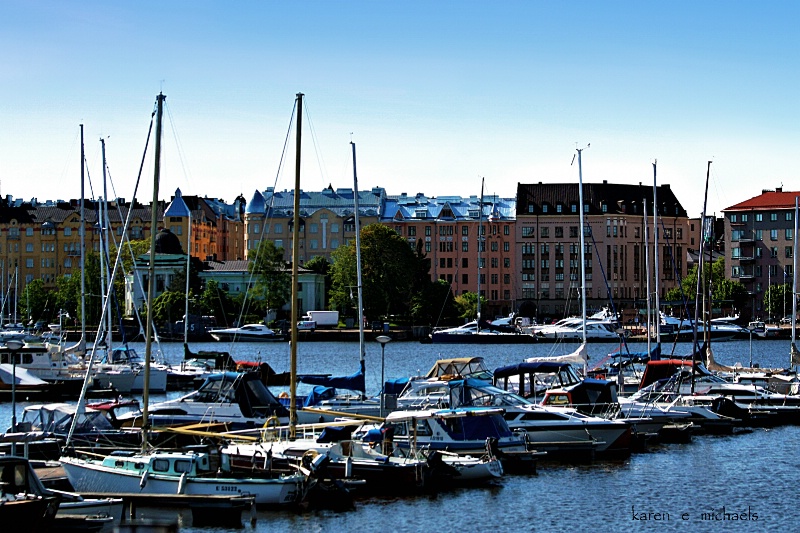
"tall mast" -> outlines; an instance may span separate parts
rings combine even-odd
[[[109,246],[109,228],[108,211],[107,190],[105,144],[104,139],[101,138],[102,156],[103,194],[103,201],[98,212],[100,216],[98,223],[100,232],[101,248],[100,260],[101,268],[101,289],[103,301],[111,299],[112,285],[110,277],[109,262],[110,257]],[[105,328],[106,348],[110,353],[112,336],[111,332],[112,324],[110,301],[102,307],[108,311],[103,316],[106,325]],[[102,280],[105,280],[108,290],[105,290]]]
[[[658,212],[656,170],[657,160],[653,164],[654,179],[653,182],[653,217],[654,239],[654,260],[653,264],[654,280],[655,324],[655,335],[656,343],[660,343],[660,301],[659,282],[660,274],[659,251],[659,241]]]
[[[660,314],[657,313],[657,317],[654,319],[652,315],[650,283],[651,273],[649,259],[649,250],[648,227],[647,218],[648,220],[647,204],[646,199],[643,203],[644,229],[644,249],[645,259],[646,281],[646,287],[645,291],[646,297],[647,323],[647,352],[649,355],[651,348],[651,342],[652,334],[651,325],[653,320],[660,322]]]
[[[479,203],[479,222],[477,231],[478,261],[477,297],[477,309],[476,330],[479,334],[481,323],[481,271],[482,247],[484,240],[482,233],[482,217],[483,209],[484,187],[484,178],[482,178],[481,193]]]
[[[587,341],[586,332],[586,317],[587,313],[586,296],[585,245],[584,209],[582,171],[582,151],[585,149],[576,149],[578,156],[579,182],[579,223],[580,227],[579,234],[581,266],[581,305],[582,327],[582,347],[585,347]],[[584,376],[588,370],[586,360],[584,358]]]
[[[191,245],[192,221],[191,210],[188,205],[184,200],[189,215],[188,218],[187,253],[186,274],[185,301],[184,330],[184,345],[188,347],[189,316],[189,291],[190,285],[189,281],[191,258]]]
[[[790,354],[790,368],[795,365],[800,364],[800,353],[797,348],[795,343],[796,327],[797,305],[798,275],[797,271],[798,267],[798,253],[797,249],[798,241],[798,198],[796,195],[795,200],[794,225],[793,242],[793,274],[792,303],[791,341]]]
[[[86,338],[85,279],[85,193],[84,189],[85,175],[84,134],[83,128],[83,124],[80,125],[81,145],[81,174],[80,225],[80,252],[81,292],[81,306],[80,310],[81,316],[81,337],[79,347],[80,352],[85,353]]]
[[[148,406],[149,400],[150,370],[150,364],[152,348],[152,333],[153,326],[152,309],[155,287],[155,263],[158,216],[158,200],[160,177],[160,164],[163,106],[166,96],[159,92],[157,99],[156,130],[154,165],[153,194],[151,207],[150,242],[150,253],[148,271],[147,316],[145,347],[145,367],[143,392],[142,431],[142,449],[146,452],[149,426]]]
[[[363,296],[362,273],[361,256],[360,233],[359,210],[359,193],[356,166],[356,147],[355,143],[351,141],[353,164],[354,194],[355,225],[356,231],[356,237],[357,281],[358,315],[357,319],[359,324],[359,341],[360,367],[363,375],[365,371],[365,352],[364,331],[363,308]]]
[[[291,331],[290,386],[290,438],[294,438],[297,421],[296,402],[296,384],[297,350],[298,333],[297,329],[298,313],[298,286],[299,256],[299,226],[300,192],[301,150],[303,93],[296,93],[297,118],[296,139],[296,171],[295,176],[292,251]]]
[[[698,255],[699,261],[697,273],[697,283],[693,331],[693,343],[692,358],[693,368],[691,374],[692,378],[691,383],[691,392],[693,395],[695,391],[694,368],[697,363],[696,359],[698,346],[697,339],[697,332],[699,316],[700,293],[702,285],[702,276],[704,269],[705,230],[708,186],[710,171],[711,161],[708,161],[702,215],[699,229],[700,233],[699,244],[699,253]]]

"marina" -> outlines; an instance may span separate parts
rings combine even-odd
[[[519,529],[521,517],[528,521],[531,529],[565,529],[619,531],[642,528],[641,521],[659,521],[657,531],[681,530],[740,531],[743,526],[752,531],[791,530],[794,523],[792,491],[774,489],[792,486],[797,473],[796,457],[800,450],[800,428],[790,425],[771,428],[753,428],[722,436],[696,436],[688,443],[652,445],[624,460],[566,461],[540,461],[535,474],[507,475],[486,485],[415,494],[359,496],[352,511],[256,511],[254,526],[249,513],[243,513],[243,528],[254,531],[294,530],[325,531],[368,528],[377,523],[390,523],[396,531],[459,531],[502,527]],[[384,349],[385,377],[398,378],[424,374],[438,359],[480,354],[490,369],[517,363],[525,358],[572,352],[576,345],[492,345],[473,347],[450,345],[425,345],[414,342],[389,342]],[[336,375],[349,374],[358,366],[358,343],[299,343],[298,373],[329,372]],[[193,351],[227,349],[234,359],[268,363],[279,372],[289,367],[290,353],[288,343],[192,344]],[[752,360],[765,368],[784,367],[788,357],[788,343],[783,340],[766,340],[752,344]],[[173,521],[181,531],[210,531],[193,525],[191,510],[159,509],[138,505],[137,517]],[[722,364],[731,365],[751,360],[750,345],[746,340],[714,344],[715,359]],[[381,346],[376,342],[366,344],[366,394],[378,393],[381,375]],[[594,343],[589,347],[590,367],[618,347],[614,343]],[[159,345],[166,359],[177,366],[183,358],[183,345],[176,343]],[[0,420],[11,420],[11,404],[1,403]],[[154,402],[181,396],[180,391],[153,395]],[[19,411],[32,404],[21,395],[16,406]],[[689,344],[677,344],[675,354],[688,354]],[[269,387],[276,396],[286,390],[282,387]],[[641,345],[632,345],[631,350],[643,350]],[[664,346],[667,355],[672,347]]]

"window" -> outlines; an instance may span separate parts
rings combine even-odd
[[[569,231],[569,237],[572,238],[578,238],[578,227],[576,226],[570,226]]]
[[[468,262],[468,258],[464,257],[466,258],[462,258],[462,262],[461,267],[463,268],[467,268],[469,267]]]
[[[408,226],[407,228],[408,236],[416,236],[416,226]]]
[[[469,246],[469,245],[468,241],[462,241],[462,252],[468,252]]]
[[[785,229],[785,239],[788,240],[792,240],[793,238],[793,229],[789,228]]]
[[[777,213],[770,213],[770,221],[777,221],[778,217]]]
[[[676,238],[677,240],[681,240],[682,238],[682,228],[676,228]]]
[[[562,204],[557,204],[556,207],[556,211],[557,213],[561,213],[562,211]]]
[[[793,252],[792,254],[793,247],[791,246],[786,246],[785,249],[785,257],[788,258],[792,258],[793,256]]]
[[[32,227],[28,227],[27,229],[26,227],[26,236],[33,236],[33,229]]]
[[[499,243],[498,241],[494,241],[490,243],[490,248],[492,252],[496,252],[499,251]]]
[[[26,252],[33,252],[33,243],[26,243]]]
[[[499,266],[499,259],[496,257],[492,257],[490,262],[492,268],[498,268]]]
[[[602,203],[604,204],[601,204],[601,210],[604,214],[605,213],[608,211],[608,207],[606,203]]]
[[[738,222],[738,218],[737,214],[731,214],[730,217],[730,222],[732,223],[736,223]]]
[[[760,241],[763,240],[763,230],[759,229],[758,229],[756,230],[755,231],[755,238]]]
[[[431,252],[432,249],[431,242],[425,242],[425,251],[427,252]]]
[[[469,227],[465,225],[466,226],[462,226],[461,232],[462,236],[468,236],[469,234]]]
[[[549,238],[549,228],[547,227],[541,227],[541,232],[540,230],[541,238]]]
[[[746,214],[742,214],[741,217],[741,222],[743,222],[743,223],[748,221],[748,215]]]
[[[275,233],[283,233],[282,224],[280,223],[275,223]]]
[[[523,227],[522,228],[522,237],[533,237],[535,236],[534,227],[525,226]]]
[[[739,259],[741,256],[741,249],[738,247],[736,247],[731,249],[731,257],[734,259]]]
[[[548,211],[548,207],[545,203],[542,207],[542,211],[543,213],[547,213]]]
[[[318,228],[318,223],[310,223],[309,226],[309,232],[313,234],[318,233],[319,229]]]
[[[503,251],[505,252],[509,252],[510,250],[510,242],[507,241],[503,243]]]
[[[510,235],[510,226],[508,225],[504,225],[503,228],[503,234],[506,235]]]
[[[577,205],[575,204],[571,204],[571,211],[572,213],[576,213],[577,211]]]
[[[530,214],[534,213],[534,205],[530,204],[527,207],[527,212]]]
[[[763,220],[763,215],[762,213],[759,213],[755,214],[755,221],[758,222],[762,222]]]
[[[540,253],[543,254],[549,254],[549,244],[545,243],[542,243],[540,247]]]
[[[26,259],[26,267],[29,268],[33,268],[34,266],[34,259],[30,258],[28,259]]]
[[[770,257],[775,258],[778,256],[778,248],[776,247],[771,247],[770,250]]]
[[[555,227],[555,238],[563,238],[563,227],[559,226],[557,227]]]
[[[785,213],[785,220],[788,221],[792,221],[793,219],[793,213],[790,211]]]
[[[504,274],[503,277],[503,283],[505,284],[509,284],[510,282],[510,274]]]
[[[771,230],[770,231],[770,240],[777,240],[778,238],[778,231],[777,229],[773,229]]]

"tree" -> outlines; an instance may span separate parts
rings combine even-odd
[[[221,290],[217,281],[213,280],[208,280],[199,300],[199,305],[204,315],[216,317],[218,324],[226,326],[230,324],[229,318],[236,315],[237,306],[226,291]]]
[[[166,291],[159,295],[153,302],[153,318],[156,323],[161,324],[167,323],[171,324],[177,320],[185,314],[185,290],[180,292],[172,291]]]
[[[55,294],[51,291],[45,289],[43,280],[39,279],[34,279],[26,285],[19,299],[18,305],[20,316],[26,316],[27,320],[34,321],[40,319],[45,319],[49,320],[53,315],[53,310],[51,305],[55,299]]]
[[[305,268],[319,274],[324,275],[324,287],[325,301],[330,302],[331,278],[330,272],[331,268],[331,264],[325,257],[317,256],[311,259],[304,264]]]
[[[414,252],[405,240],[391,228],[381,224],[371,224],[361,229],[362,287],[365,314],[371,321],[391,315],[401,315],[408,312],[414,288],[414,281],[417,270],[417,262]],[[335,308],[352,308],[355,304],[350,295],[357,285],[356,266],[356,246],[354,238],[348,245],[339,247],[333,254],[331,299],[331,306]]]
[[[283,259],[284,249],[275,246],[273,242],[268,240],[261,240],[255,254],[255,259],[248,264],[248,271],[257,276],[257,280],[254,286],[249,291],[247,299],[254,303],[260,303],[264,309],[278,309],[287,303],[291,296],[291,273],[287,270],[287,266]]]
[[[792,305],[792,286],[788,283],[776,285],[770,285],[764,293],[763,299],[764,305],[764,309],[768,314],[772,318],[784,316],[791,313]]]
[[[725,279],[725,264],[724,257],[720,257],[710,265],[710,276],[707,268],[703,286],[706,292],[712,286],[712,301],[730,301],[733,307],[740,309],[747,303],[748,297],[747,289],[741,282]],[[694,302],[697,291],[697,275],[698,265],[695,265],[681,281],[680,286],[670,289],[665,296],[667,300],[678,301],[685,299],[690,305]]]
[[[478,297],[478,293],[466,292],[456,297],[455,302],[456,306],[460,312],[460,317],[471,320],[477,318]],[[484,297],[480,297],[481,306],[485,308],[486,301]]]

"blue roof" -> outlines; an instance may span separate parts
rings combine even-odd
[[[179,188],[175,192],[175,197],[166,209],[164,213],[164,217],[189,217],[191,213],[188,207],[182,197],[182,194]]]

